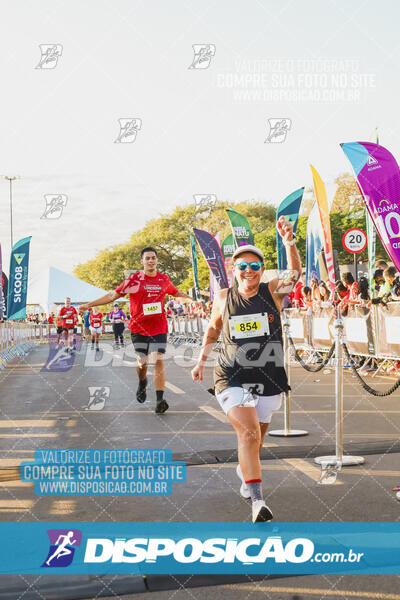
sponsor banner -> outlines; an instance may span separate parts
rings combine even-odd
[[[290,194],[281,203],[278,208],[276,216],[276,222],[282,216],[293,224],[293,231],[296,232],[300,207],[304,191],[304,187],[303,187]],[[276,238],[277,242],[277,262],[279,270],[285,270],[287,267],[287,262],[286,251],[281,238],[277,230]]]
[[[232,270],[232,266],[233,262],[232,256],[236,248],[235,243],[233,238],[233,234],[229,234],[222,243],[221,248],[223,254],[225,266],[226,271],[228,280],[229,287],[232,287],[234,280],[234,275]]]
[[[309,320],[305,312],[295,308],[293,309],[285,309],[285,315],[289,318],[290,324],[289,333],[293,340],[298,343],[308,343],[309,331]]]
[[[321,523],[263,523],[257,524],[209,522],[195,523],[125,522],[121,523],[99,522],[77,522],[15,523],[0,523],[0,537],[8,542],[0,546],[0,573],[5,574],[81,574],[117,574],[121,573],[160,574],[290,574],[362,574],[400,574],[400,555],[398,548],[400,522],[368,523],[349,522]]]
[[[330,348],[334,339],[333,323],[335,319],[335,312],[332,306],[331,308],[321,308],[314,311],[312,322],[312,344],[315,349],[323,349]]]
[[[309,286],[312,278],[317,277],[319,281],[321,279],[320,274],[318,261],[320,253],[323,247],[323,235],[317,202],[314,202],[307,221],[306,244],[306,285]]]
[[[319,211],[323,234],[324,250],[324,257],[327,268],[329,280],[332,289],[334,288],[335,282],[335,274],[332,243],[331,236],[331,231],[329,214],[329,210],[326,192],[324,184],[319,174],[314,167],[310,164],[313,178],[313,183]]]
[[[248,221],[246,217],[233,209],[230,208],[226,210],[232,229],[234,242],[236,247],[249,244],[254,245],[254,237],[252,232]]]
[[[392,302],[387,304],[386,308],[380,305],[375,305],[376,315],[376,330],[379,334],[377,337],[377,345],[378,343],[377,354],[380,356],[384,356],[397,358],[400,357],[400,302]]]
[[[344,336],[348,349],[351,354],[359,354],[370,355],[375,353],[375,348],[372,324],[371,311],[365,307],[349,305],[347,315],[343,317],[344,329]]]
[[[368,274],[369,286],[371,297],[374,297],[373,282],[372,280],[375,269],[376,240],[376,231],[372,220],[367,210],[366,212],[366,223],[368,246]]]
[[[28,276],[29,254],[30,243],[31,237],[27,237],[22,239],[14,245],[11,253],[8,291],[7,320],[17,320],[26,318],[26,310],[27,290]]]
[[[221,249],[225,260],[228,257],[232,257],[233,254],[236,248],[232,232],[224,239],[221,245]]]
[[[3,270],[2,275],[2,279],[1,284],[3,296],[3,316],[5,320],[7,313],[8,290],[8,278],[4,272]]]
[[[365,142],[342,143],[342,149],[351,163],[354,172],[367,209],[386,251],[398,270],[400,270],[400,203],[399,199],[400,179],[400,170],[393,155],[384,147],[374,143]]]
[[[207,231],[194,228],[193,231],[201,249],[204,257],[209,267],[211,273],[215,278],[220,289],[228,287],[228,283],[224,261],[220,247],[216,239],[209,233]]]
[[[193,270],[194,284],[195,292],[196,296],[196,300],[200,300],[200,289],[198,277],[197,254],[197,249],[196,249],[194,236],[191,233],[190,236],[191,254]]]

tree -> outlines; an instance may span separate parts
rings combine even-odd
[[[193,206],[175,208],[172,212],[151,220],[140,230],[132,234],[131,238],[127,243],[104,249],[93,259],[76,267],[74,271],[77,277],[105,289],[114,289],[124,278],[124,269],[140,269],[140,250],[147,246],[155,247],[159,256],[159,270],[168,273],[175,285],[185,283],[185,287],[193,287],[193,274],[190,279],[191,262],[189,236],[194,227],[207,230],[213,235],[221,232],[221,240],[232,231],[225,210],[230,206],[246,215],[254,233],[262,232],[266,228],[274,226],[276,209],[270,204],[257,201],[234,203],[220,202],[210,211],[206,206],[196,210]],[[199,250],[199,275],[201,288],[208,287],[208,268]]]

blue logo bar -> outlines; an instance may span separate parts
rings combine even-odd
[[[398,550],[400,523],[262,523],[256,524],[230,523],[61,523],[0,523],[0,538],[8,541],[0,546],[0,573],[41,574],[46,572],[80,574],[113,574],[128,573],[157,574],[174,573],[233,574],[319,574],[323,573],[350,574],[400,574],[400,554]]]

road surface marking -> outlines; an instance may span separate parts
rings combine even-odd
[[[321,598],[327,596],[335,596],[341,598],[365,598],[368,600],[374,599],[375,600],[400,600],[400,595],[398,594],[374,592],[370,591],[358,591],[338,589],[337,590],[329,589],[294,587],[285,587],[260,585],[256,582],[254,585],[244,584],[239,584],[240,590],[248,590],[252,592],[257,591],[265,592],[267,595],[273,592],[293,594],[316,595],[320,596]],[[223,585],[220,588],[232,589],[230,585]]]
[[[342,470],[340,474],[359,475],[367,475],[387,477],[400,477],[400,471],[381,470],[365,469],[352,467],[352,468]],[[299,460],[297,459],[276,459],[278,464],[262,464],[260,469],[267,471],[292,471],[298,468],[293,465],[289,464],[290,460]],[[232,468],[230,469],[236,468],[237,464],[236,462],[232,463],[210,463],[195,465],[189,465],[190,467],[201,468]],[[319,472],[319,468],[315,467]],[[307,467],[309,466],[307,462]]]
[[[0,512],[17,512],[28,511],[32,508],[34,504],[34,500],[17,500],[19,499],[14,500],[10,499],[2,500],[0,498]]]
[[[169,389],[171,391],[177,394],[185,394],[185,391],[171,383],[167,381],[165,383],[165,387]]]
[[[16,433],[14,434],[0,434],[0,438],[25,438],[40,437],[53,438],[58,437],[58,434],[54,433]]]
[[[34,420],[14,419],[0,420],[0,428],[5,428],[26,427],[52,427],[56,424],[56,420],[44,420],[46,419],[40,420],[40,418]]]
[[[70,514],[74,512],[76,508],[76,500],[55,500],[50,507],[49,514],[54,515],[63,515]]]
[[[318,482],[320,480],[321,472],[321,468],[314,465],[302,459],[295,458],[289,459],[284,459],[284,461],[302,473],[307,476],[314,481]],[[335,484],[342,484],[342,481],[337,480]]]
[[[221,411],[214,408],[214,407],[203,405],[204,406],[200,406],[201,411],[205,412],[209,414],[219,421],[225,423],[229,423],[229,421],[225,414]]]

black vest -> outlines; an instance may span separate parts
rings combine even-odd
[[[245,387],[255,394],[266,396],[276,395],[289,389],[286,373],[284,367],[284,361],[280,313],[277,309],[270,293],[268,284],[260,283],[258,292],[255,296],[246,299],[239,294],[237,286],[229,288],[223,317],[222,344],[217,364],[214,370],[215,393],[220,393],[228,387]],[[267,319],[269,331],[262,335],[257,335],[257,317],[247,325],[236,325],[237,330],[249,328],[249,337],[236,337],[230,326],[229,316],[261,314],[263,319]]]

